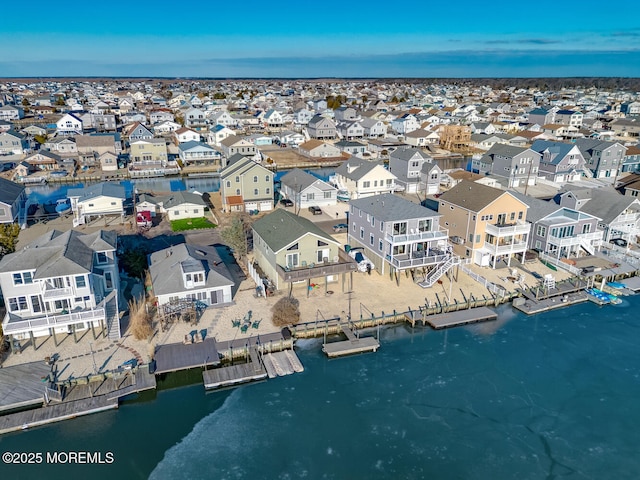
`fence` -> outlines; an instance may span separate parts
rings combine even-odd
[[[460,267],[462,271],[468,275],[474,280],[479,283],[483,285],[491,292],[497,295],[501,296],[505,296],[507,293],[505,289],[491,282],[485,278],[478,274],[474,272],[468,267],[466,267],[466,264],[470,263],[470,259],[466,259],[466,261],[461,262]]]
[[[579,276],[583,274],[581,269],[567,263],[561,261],[549,255],[539,252],[539,259],[551,264],[557,267]]]

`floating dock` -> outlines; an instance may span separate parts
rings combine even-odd
[[[636,292],[640,291],[640,278],[639,276],[635,276],[628,279],[622,280],[619,282],[625,285],[625,287],[635,292]]]
[[[342,331],[346,336],[348,340],[327,343],[323,344],[323,352],[330,358],[332,358],[360,353],[373,352],[377,351],[380,345],[378,340],[372,337],[366,337],[358,338],[347,325],[341,324],[340,327]]]
[[[479,307],[477,308],[469,309],[431,315],[426,315],[423,320],[435,330],[447,328],[475,323],[483,321],[491,321],[496,320],[498,316],[495,311],[487,307]]]
[[[513,307],[522,312],[530,315],[545,312],[551,310],[581,303],[590,300],[598,300],[583,291],[564,294],[559,296],[549,297],[543,299],[537,300],[529,298],[518,298],[513,301]]]
[[[208,338],[201,342],[185,344],[181,343],[166,344],[158,347],[155,353],[156,369],[155,373],[159,374],[200,367],[220,365],[220,359],[216,345],[216,341],[212,338]]]
[[[44,403],[44,395],[45,387],[49,385],[48,379],[51,372],[51,366],[47,365],[43,362],[33,362],[0,369],[0,412],[41,405]]]

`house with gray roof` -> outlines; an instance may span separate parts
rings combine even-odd
[[[382,194],[365,198],[350,200],[349,217],[348,242],[350,246],[363,248],[367,257],[373,262],[379,274],[392,273],[408,269],[429,269],[447,260],[448,231],[440,227],[440,213],[392,194]]]
[[[24,207],[26,200],[25,186],[13,182],[4,178],[0,177],[0,223],[12,223],[17,221],[20,213]]]
[[[2,323],[4,334],[19,340],[37,337],[53,335],[57,345],[57,335],[65,336],[78,330],[95,329],[108,331],[109,338],[117,339],[120,335],[118,308],[119,273],[116,253],[117,235],[112,231],[102,231],[86,234],[73,230],[65,232],[50,230],[22,249],[4,256],[0,262],[0,286],[8,309]]]
[[[337,202],[337,188],[322,180],[312,174],[296,168],[285,174],[281,179],[281,193],[284,197],[293,201],[297,209],[304,209],[310,206],[316,206],[320,207],[328,205],[335,205]]]
[[[205,216],[204,211],[206,204],[201,195],[190,192],[179,191],[163,196],[159,196],[152,199],[157,205],[162,213],[166,213],[167,217],[170,221],[188,218],[200,218]],[[145,196],[144,201],[151,203],[151,199]]]
[[[323,140],[336,138],[337,134],[337,128],[335,122],[331,119],[321,115],[316,115],[310,119],[307,125],[307,131],[310,137],[313,139]]]
[[[348,196],[352,199],[393,192],[398,188],[396,181],[397,177],[383,166],[382,162],[375,162],[355,157],[352,157],[336,168],[333,180],[339,190],[344,190],[348,192]]]
[[[432,157],[419,148],[413,147],[401,147],[389,154],[389,172],[395,175],[397,185],[404,187],[405,193],[421,193],[425,190],[424,185],[421,185],[420,176],[424,163],[432,164],[434,161]]]
[[[507,188],[522,187],[526,185],[535,185],[539,167],[541,154],[528,148],[512,146],[496,143],[480,158],[474,158],[472,161],[472,171],[475,173],[490,174],[498,178]]]
[[[269,170],[253,160],[236,153],[229,159],[226,167],[220,171],[220,188],[223,210],[228,211],[268,211],[273,209],[274,204],[273,173]]]
[[[539,174],[548,180],[560,184],[579,181],[582,176],[585,166],[585,160],[579,148],[574,144],[541,140],[537,140],[532,144],[531,149],[541,154]]]
[[[151,277],[153,293],[158,300],[159,305],[182,301],[189,301],[200,302],[208,306],[220,306],[232,303],[232,288],[235,283],[227,266],[222,260],[216,248],[211,246],[194,245],[182,243],[149,254],[149,270]]]
[[[103,182],[96,184],[81,188],[69,189],[66,196],[70,199],[73,216],[73,227],[87,223],[97,218],[107,216],[119,216],[123,220],[125,215],[124,204],[126,197],[125,188],[121,185],[108,182]]]
[[[581,152],[586,162],[586,166],[590,171],[593,177],[605,180],[613,183],[618,175],[622,167],[626,150],[625,146],[618,142],[611,142],[588,138],[578,138],[575,143]]]
[[[637,243],[637,238],[640,233],[640,201],[637,197],[623,196],[611,187],[594,188],[590,189],[566,187],[554,197],[554,201],[562,206],[567,206],[600,218],[598,228],[604,230],[603,241],[608,242],[613,239],[622,238],[631,243]]]
[[[252,224],[254,256],[256,262],[274,287],[279,290],[295,282],[306,281],[308,286],[314,278],[320,280],[326,289],[329,282],[337,281],[341,274],[343,289],[345,284],[345,274],[357,270],[357,265],[340,247],[340,243],[309,220],[283,209],[277,209]],[[348,285],[353,286],[351,280]]]
[[[587,254],[591,255],[601,247],[604,233],[598,226],[601,220],[599,217],[565,206],[561,206],[552,201],[547,201],[521,194],[517,192],[510,192],[529,207],[527,211],[527,220],[531,225],[531,232],[529,238],[529,248],[549,255],[558,259],[565,258],[574,258]]]

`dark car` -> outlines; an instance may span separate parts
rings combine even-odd
[[[348,225],[344,223],[339,223],[341,224],[337,224],[332,227],[334,232],[337,233],[346,232],[348,229]]]
[[[322,214],[322,210],[319,207],[315,206],[312,206],[308,207],[309,212],[310,212],[314,215],[320,215]]]
[[[628,243],[627,240],[620,238],[614,238],[616,239],[611,239],[610,242],[611,243],[617,246],[622,247],[627,247]]]
[[[284,198],[286,199],[280,199],[280,204],[284,206],[285,207],[292,207],[294,204],[292,200]]]

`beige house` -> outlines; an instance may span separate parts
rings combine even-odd
[[[352,199],[387,193],[393,193],[397,187],[396,183],[397,177],[384,167],[382,163],[365,160],[353,157],[339,166],[336,170],[333,180],[339,190],[338,195],[342,193]]]
[[[268,211],[273,209],[274,204],[273,173],[269,170],[252,160],[241,155],[235,155],[229,159],[229,163],[220,173],[220,188],[223,210],[228,211]]]
[[[141,140],[135,141],[130,144],[130,159],[133,164],[139,163],[144,164],[148,162],[161,164],[167,161],[167,151],[165,139],[158,139],[154,138],[147,140]]]
[[[255,260],[266,276],[278,290],[295,282],[306,281],[309,287],[312,279],[319,279],[324,283],[325,291],[328,283],[338,281],[341,273],[343,278],[342,285],[345,286],[344,273],[355,271],[357,267],[355,262],[339,248],[340,244],[312,222],[283,209],[276,209],[275,211],[255,222],[252,227]],[[348,285],[353,285],[351,279]]]
[[[530,225],[526,220],[528,206],[509,192],[465,180],[463,180],[454,187],[440,196],[438,210],[442,215],[440,224],[447,228],[456,253],[471,258],[475,264],[495,268],[500,260],[505,260],[508,266],[513,255],[522,255],[527,249]]]

